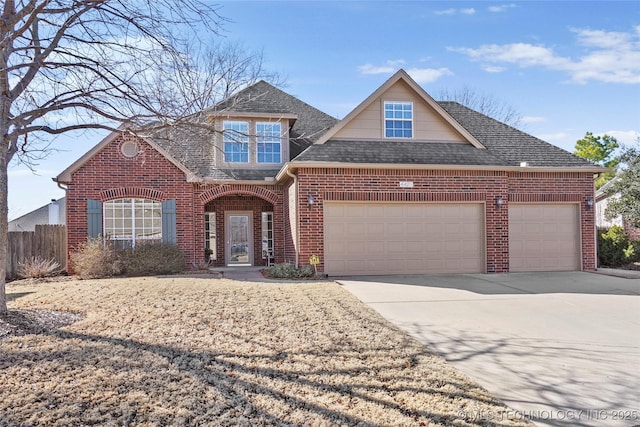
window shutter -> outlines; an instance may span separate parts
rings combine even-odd
[[[100,201],[92,199],[87,199],[87,231],[88,237],[93,238],[98,238],[102,233],[102,204]]]
[[[171,199],[162,202],[162,243],[167,244],[177,244],[176,229],[176,199]]]

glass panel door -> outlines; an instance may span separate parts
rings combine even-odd
[[[251,232],[251,216],[248,214],[227,214],[226,226],[228,239],[227,240],[227,265],[252,265],[251,248],[251,243],[252,239]]]

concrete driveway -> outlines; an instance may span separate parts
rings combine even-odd
[[[521,273],[488,275],[396,276],[359,277],[337,279],[340,284],[387,319],[419,340],[501,399],[520,416],[528,418],[540,425],[640,426],[640,279],[627,279],[592,273],[568,272],[564,273]],[[493,414],[472,414],[490,420]]]

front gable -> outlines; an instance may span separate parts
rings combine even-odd
[[[344,140],[355,141],[359,140],[378,141],[406,141],[471,144],[477,148],[484,148],[481,143],[457,122],[432,98],[401,69],[362,103],[322,137],[318,142],[322,144],[329,140]],[[403,108],[407,111],[403,114],[397,110]],[[391,120],[400,116],[400,120]],[[405,132],[398,131],[405,127]]]
[[[53,179],[57,183],[68,184],[72,182],[74,174],[82,169],[103,168],[108,164],[117,170],[123,170],[131,169],[133,164],[148,162],[150,152],[162,162],[184,174],[186,181],[194,181],[193,173],[161,147],[150,139],[137,136],[129,132],[122,126],[119,130],[113,131],[102,140]]]

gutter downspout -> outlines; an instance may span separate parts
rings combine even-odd
[[[296,211],[295,210],[296,216],[296,231],[294,251],[295,253],[295,263],[296,269],[299,265],[299,249],[300,245],[299,241],[300,237],[300,221],[298,193],[298,184],[297,175],[290,172],[288,167],[285,172],[290,177],[293,179],[293,184],[295,193]]]

